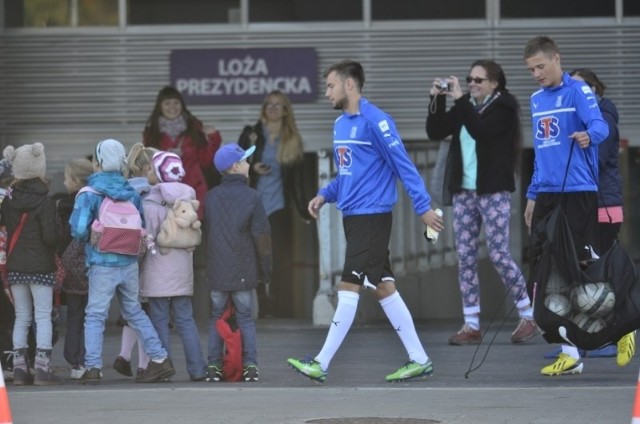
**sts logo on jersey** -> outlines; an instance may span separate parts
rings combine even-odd
[[[536,126],[536,138],[540,140],[547,141],[555,139],[559,136],[560,130],[558,118],[554,116],[544,116],[537,121]]]
[[[352,164],[353,159],[352,154],[352,150],[347,146],[337,146],[335,149],[336,165],[337,163],[339,170],[343,170],[350,167]]]

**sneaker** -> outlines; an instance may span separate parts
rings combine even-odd
[[[568,375],[575,374],[580,374],[583,369],[583,363],[582,363],[565,353],[561,353],[558,358],[554,363],[547,366],[541,369],[541,373],[546,376]]]
[[[153,360],[149,361],[148,366],[145,372],[141,375],[136,377],[136,382],[141,383],[151,383],[160,382],[170,377],[175,374],[175,370],[173,366],[172,362],[170,358],[166,358],[160,363],[154,362]]]
[[[216,365],[209,365],[207,368],[207,374],[206,381],[209,382],[220,382],[224,380],[224,376],[223,371],[220,366]]]
[[[243,368],[243,377],[245,382],[257,382],[259,378],[259,371],[256,365],[248,365]]]
[[[448,343],[451,345],[475,345],[480,344],[482,336],[480,330],[472,329],[466,322],[459,331],[455,334],[449,338]]]
[[[81,380],[86,372],[86,368],[82,366],[74,366],[71,371],[70,376],[71,380]]]
[[[525,318],[521,318],[516,328],[513,332],[511,336],[511,343],[521,343],[531,339],[538,333],[538,328],[534,320]]]
[[[625,335],[618,341],[617,346],[617,352],[616,361],[618,366],[623,367],[627,365],[635,354],[635,331]]]
[[[325,382],[327,376],[327,372],[321,368],[320,363],[314,359],[310,359],[300,360],[293,358],[288,358],[287,362],[294,370],[306,376],[312,380],[321,384]]]
[[[86,384],[93,385],[99,384],[99,383],[103,376],[102,371],[98,368],[90,368],[84,373],[81,380],[82,384]]]
[[[121,356],[117,356],[116,360],[114,361],[113,368],[120,374],[125,376],[132,377],[133,375],[130,362],[123,357]]]
[[[414,361],[410,361],[406,363],[395,372],[386,376],[387,382],[400,382],[419,377],[424,377],[429,376],[433,374],[433,367],[432,363],[429,359],[426,364],[419,364]]]

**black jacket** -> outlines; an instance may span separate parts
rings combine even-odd
[[[605,98],[601,98],[599,104],[603,117],[609,125],[609,135],[603,142],[598,145],[599,171],[599,189],[598,204],[600,207],[607,206],[619,206],[623,204],[622,181],[619,166],[619,143],[620,139],[618,127],[618,112],[616,107],[613,102]]]
[[[55,201],[48,197],[48,186],[39,179],[30,179],[21,181],[13,185],[10,196],[5,197],[0,208],[0,225],[6,225],[9,241],[17,228],[23,212],[27,212],[27,218],[22,231],[18,237],[13,251],[7,261],[7,269],[14,272],[47,274],[56,271],[55,255],[60,239],[60,228]]]
[[[504,191],[514,192],[515,188],[515,160],[518,152],[514,145],[514,138],[520,143],[520,130],[519,107],[516,98],[507,91],[504,91],[480,114],[471,102],[469,93],[454,101],[454,106],[445,113],[446,101],[444,94],[432,97],[426,122],[426,132],[431,140],[442,140],[449,136],[452,136],[449,152],[450,158],[449,163],[453,164],[449,186],[451,193],[461,192],[463,170],[460,137],[460,132],[463,125],[476,141],[477,171],[476,190],[478,194],[489,194]]]
[[[308,201],[305,196],[304,187],[303,163],[302,161],[292,164],[280,164],[281,168],[285,201],[286,206],[290,208],[292,201],[300,216],[307,221],[312,219],[308,212]],[[253,126],[246,125],[239,138],[238,144],[245,150],[255,144],[256,150],[253,156],[252,162],[261,162],[265,144],[263,125],[260,120]],[[252,188],[256,188],[260,175],[255,172],[251,166],[249,176],[249,183]]]

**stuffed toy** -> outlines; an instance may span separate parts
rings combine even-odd
[[[163,254],[169,253],[167,248],[181,248],[193,251],[201,242],[201,223],[198,219],[197,211],[199,206],[199,200],[193,200],[188,201],[182,200],[177,200],[174,204],[172,208],[169,209],[156,238],[156,244],[159,248],[160,253]]]

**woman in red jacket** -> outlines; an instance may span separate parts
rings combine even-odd
[[[143,144],[147,147],[151,147],[176,153],[181,157],[186,174],[182,182],[194,188],[197,198],[201,205],[198,211],[199,218],[203,219],[203,212],[204,198],[207,190],[218,182],[219,177],[213,168],[213,156],[221,144],[221,134],[213,127],[204,127],[202,122],[195,117],[187,108],[181,93],[173,87],[165,86],[158,93],[154,108],[147,121],[143,135]]]

